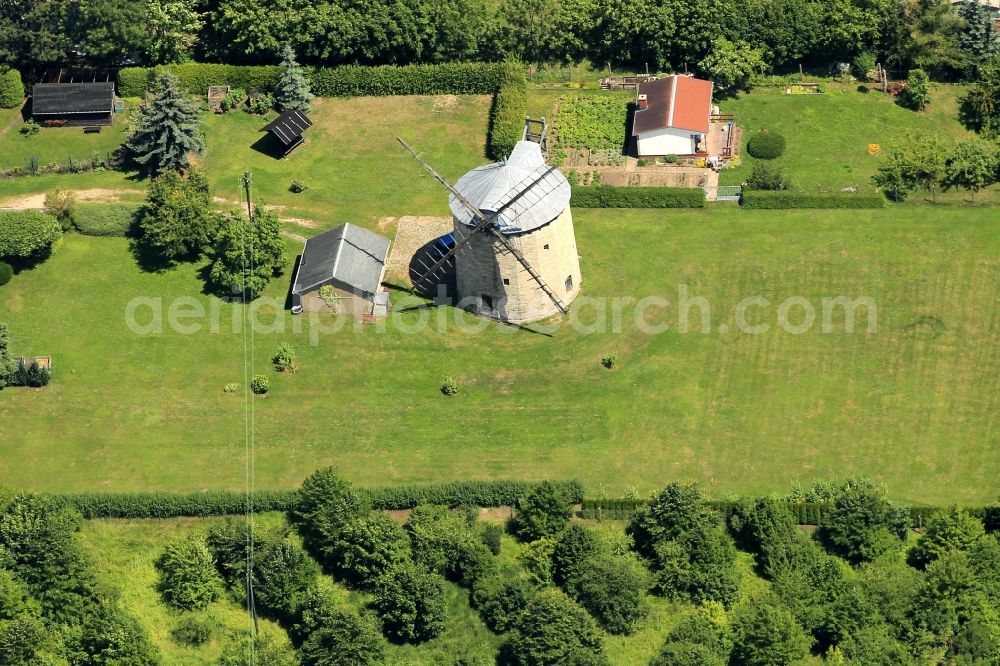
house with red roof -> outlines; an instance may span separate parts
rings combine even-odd
[[[712,106],[713,82],[686,76],[676,75],[638,84],[632,132],[639,156],[692,155],[707,153],[707,144]]]

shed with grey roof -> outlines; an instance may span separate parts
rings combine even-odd
[[[345,314],[368,315],[373,313],[373,306],[380,291],[390,246],[390,240],[363,228],[347,223],[306,240],[295,276],[292,291],[292,307],[294,313],[329,311]],[[320,288],[328,284],[333,290],[332,305],[319,296]]]
[[[303,133],[307,128],[312,126],[311,120],[301,111],[294,109],[288,109],[260,130],[269,132],[277,141],[281,147],[282,155],[287,155],[298,146],[303,143]]]

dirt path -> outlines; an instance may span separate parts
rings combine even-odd
[[[115,202],[120,201],[123,194],[143,194],[141,190],[93,188],[82,190],[67,190],[75,195],[77,201],[92,201]],[[44,207],[45,193],[33,193],[8,197],[0,200],[0,208],[17,209],[39,209]]]
[[[434,239],[452,230],[453,224],[451,218],[445,217],[413,216],[398,217],[397,233],[391,246],[390,253],[387,263],[387,274],[402,276],[407,276],[411,259],[422,246]],[[384,230],[390,226],[395,218],[382,218],[379,222],[379,229]]]
[[[22,116],[18,113],[13,116],[6,126],[0,129],[0,138],[7,134],[10,130],[13,127],[22,120]]]

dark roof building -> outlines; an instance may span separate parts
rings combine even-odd
[[[293,308],[301,308],[305,297],[325,285],[331,286],[346,297],[363,302],[363,307],[370,309],[383,280],[390,244],[388,239],[366,229],[347,223],[305,241],[292,290]]]
[[[32,116],[43,123],[47,121],[61,121],[60,124],[81,125],[105,125],[113,123],[115,100],[114,82],[94,82],[92,83],[73,83],[35,84],[32,89]]]
[[[302,133],[313,124],[304,113],[293,108],[284,112],[276,119],[264,127],[261,131],[268,131],[280,144],[284,155],[286,155],[303,142]]]

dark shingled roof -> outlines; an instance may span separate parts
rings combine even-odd
[[[315,290],[325,284],[336,282],[372,295],[377,292],[382,278],[390,244],[390,240],[372,232],[348,223],[325,232],[306,241],[293,286],[293,293],[301,295]]]
[[[65,83],[49,84],[39,83],[34,85],[32,91],[32,115],[52,115],[106,113],[112,112],[114,103],[114,82],[96,82],[94,83]]]
[[[306,115],[300,111],[292,109],[284,112],[276,119],[264,127],[261,131],[267,131],[273,134],[283,145],[288,146],[299,141],[302,133],[313,124]]]

